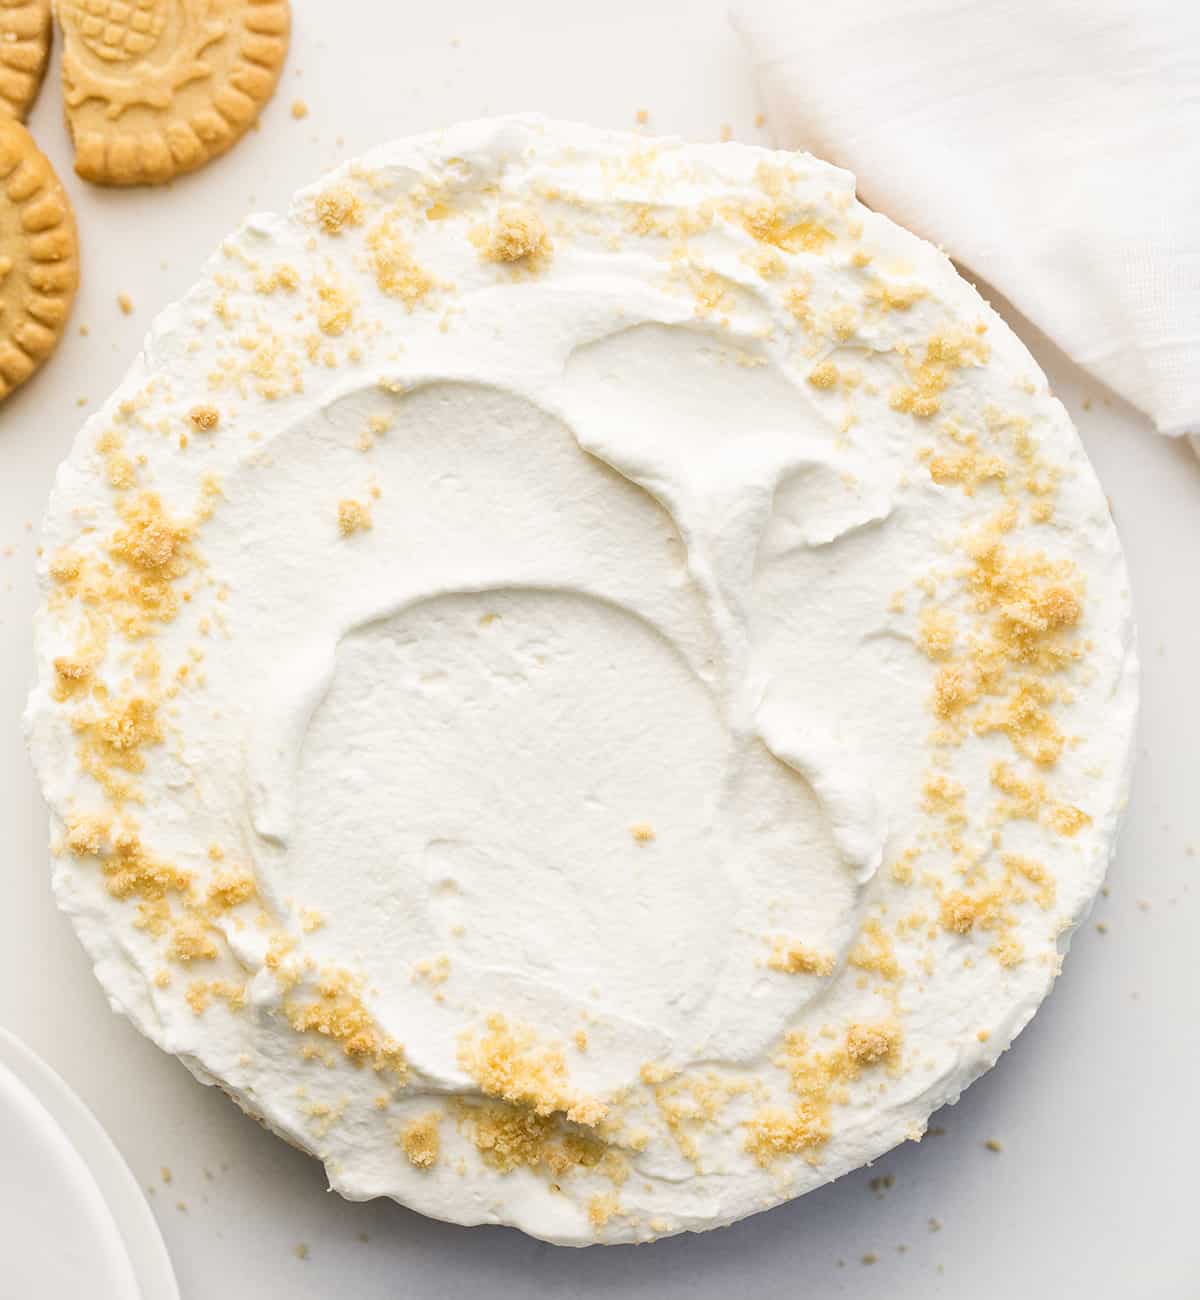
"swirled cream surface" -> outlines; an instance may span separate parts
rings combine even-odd
[[[713,1227],[799,1194],[922,1134],[928,1116],[992,1064],[1034,1012],[1103,877],[1125,789],[1137,696],[1126,570],[1104,498],[1067,417],[1024,347],[938,251],[856,202],[852,177],[810,157],[736,145],[698,146],[512,117],[387,145],[298,195],[287,217],[254,216],[223,245],[190,295],[160,316],[127,380],[83,430],[58,478],[46,523],[30,745],[53,814],[54,882],[115,1008],[287,1139],[322,1158],[334,1188],[352,1199],[386,1195],[445,1220],[509,1223],[554,1242],[626,1241]]]

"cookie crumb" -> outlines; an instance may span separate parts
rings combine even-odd
[[[309,1258],[309,1247],[305,1242],[299,1242],[294,1248],[294,1254],[299,1260],[304,1261]]]
[[[630,828],[630,832],[635,842],[642,844],[652,842],[657,838],[653,828],[649,823],[643,822],[634,823]]]
[[[814,367],[810,372],[807,378],[809,384],[820,389],[829,389],[835,387],[839,379],[839,371],[834,363],[827,360]]]
[[[501,210],[498,214],[495,225],[485,238],[483,255],[486,260],[507,264],[523,263],[536,267],[548,260],[553,251],[553,244],[541,219],[537,213],[527,208],[513,207]]]
[[[301,120],[307,117],[309,113],[309,108],[306,102],[301,99],[295,99],[291,106],[291,115],[293,119]]]
[[[188,413],[188,420],[194,429],[203,432],[212,432],[218,427],[220,418],[218,410],[210,405],[198,405],[191,408]]]
[[[358,532],[368,530],[373,526],[369,508],[360,501],[350,498],[345,498],[338,502],[337,515],[339,531],[343,537],[348,537]]]
[[[999,1153],[1003,1151],[1003,1146],[999,1141],[993,1138],[989,1138],[984,1143],[985,1148],[989,1151],[995,1153]]]
[[[440,1143],[439,1126],[442,1118],[439,1111],[431,1111],[408,1122],[401,1131],[400,1143],[410,1164],[419,1170],[428,1170],[436,1164],[440,1153]]]
[[[363,205],[354,193],[344,186],[335,186],[325,191],[316,198],[314,205],[317,222],[325,233],[331,235],[340,234],[346,227],[360,225],[363,219]]]
[[[648,124],[650,115],[648,109],[644,108],[639,108],[635,114],[635,121],[640,125],[644,125]]]
[[[131,315],[134,309],[134,305],[129,295],[122,292],[117,295],[117,303],[120,310],[126,316]]]

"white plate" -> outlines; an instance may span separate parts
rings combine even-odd
[[[89,1300],[178,1300],[178,1289],[157,1225],[126,1163],[92,1114],[52,1070],[6,1030],[0,1029],[0,1210],[0,1256],[3,1260],[5,1295],[60,1300],[86,1295]]]

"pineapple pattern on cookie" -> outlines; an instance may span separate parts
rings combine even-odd
[[[68,121],[76,148],[76,171],[84,178],[104,185],[158,184],[196,168],[230,148],[250,126],[274,91],[287,49],[290,21],[287,0],[61,0],[57,11],[64,35],[63,81]]]

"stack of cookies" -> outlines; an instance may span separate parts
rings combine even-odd
[[[229,149],[246,132],[275,89],[288,46],[290,16],[288,0],[59,0],[52,6],[63,36],[62,82],[67,122],[76,150],[75,171],[86,180],[105,185],[158,184],[195,169]],[[17,387],[49,356],[62,332],[78,282],[79,258],[76,228],[67,193],[23,123],[42,82],[51,45],[52,0],[0,0],[0,399]]]

